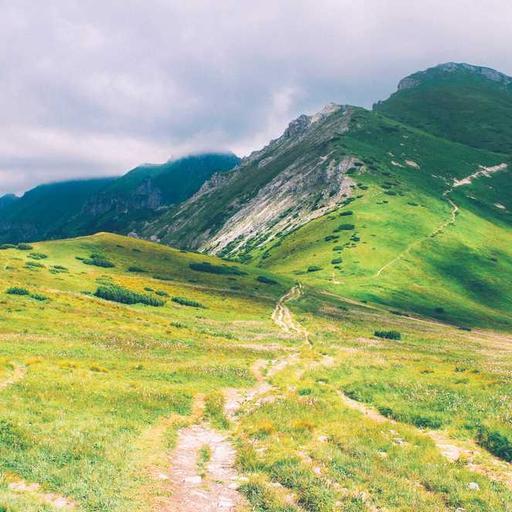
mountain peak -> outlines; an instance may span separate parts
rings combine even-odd
[[[463,74],[477,76],[484,78],[488,80],[502,84],[506,86],[512,84],[512,77],[488,67],[478,66],[466,63],[446,62],[422,71],[416,72],[402,79],[398,85],[398,90],[410,89],[419,85],[427,80],[437,78],[450,76],[450,74]]]

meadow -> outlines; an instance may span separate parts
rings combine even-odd
[[[247,510],[281,512],[311,511],[422,510],[506,511],[512,500],[508,454],[512,439],[510,411],[511,340],[508,335],[488,330],[471,330],[403,314],[383,306],[342,299],[334,293],[316,288],[313,279],[285,304],[297,329],[284,329],[271,320],[277,301],[295,284],[293,279],[257,268],[116,235],[101,235],[0,249],[0,405],[0,510],[8,512],[68,510],[93,511],[169,511],[169,470],[179,433],[186,426],[206,423],[226,437],[236,449],[236,465]],[[204,445],[198,455],[198,473],[206,472],[210,453]],[[375,336],[375,331],[398,331],[400,341]],[[232,393],[246,396],[239,408],[229,409]],[[97,292],[100,287],[112,291],[106,300]],[[457,458],[447,458],[446,451],[460,450]]]

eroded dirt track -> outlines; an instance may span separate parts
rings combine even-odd
[[[171,482],[173,494],[161,512],[215,512],[220,511],[231,512],[236,510],[244,503],[244,499],[237,489],[239,478],[235,468],[235,452],[226,436],[202,424],[198,424],[186,428],[180,431],[175,449],[171,457]],[[204,474],[200,474],[200,456],[201,450],[207,450],[210,454],[210,460],[205,463]]]

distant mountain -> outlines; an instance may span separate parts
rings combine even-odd
[[[31,241],[45,239],[63,237],[68,235],[66,227],[69,219],[79,214],[86,201],[93,195],[97,193],[114,180],[114,178],[101,178],[97,179],[70,181],[41,185],[25,193],[22,197],[15,200],[11,200],[2,209],[0,217],[0,241],[7,242]]]
[[[138,167],[112,182],[98,193],[90,197],[83,207],[80,216],[69,223],[79,233],[92,233],[100,231],[111,231],[127,234],[133,225],[143,223],[161,214],[166,208],[190,198],[213,174],[226,172],[236,166],[240,160],[237,156],[231,153],[208,153],[185,157],[159,165],[147,164]]]
[[[128,233],[133,221],[141,222],[151,217],[159,209],[187,199],[197,191],[205,181],[215,173],[229,170],[240,161],[233,153],[209,153],[185,157],[159,165],[143,165],[118,178],[106,178],[63,182],[38,186],[16,199],[5,195],[0,201],[4,205],[0,219],[0,241],[7,242],[32,241],[81,235],[107,230]]]
[[[475,147],[512,154],[512,78],[493,69],[466,64],[446,63],[408,76],[399,83],[398,90],[390,98],[375,105],[375,110],[389,117],[443,137]]]

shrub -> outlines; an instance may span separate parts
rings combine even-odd
[[[12,295],[29,295],[30,292],[26,289],[21,287],[11,287],[6,290],[6,292],[7,294]]]
[[[48,256],[46,254],[37,252],[32,252],[34,253],[30,253],[28,257],[33,259],[35,260],[39,260],[46,259]]]
[[[331,264],[337,265],[341,263],[342,263],[342,258],[333,258],[335,259],[331,260]]]
[[[257,277],[257,281],[262,283],[271,285],[278,284],[278,282],[273,279],[261,275]]]
[[[341,245],[337,245],[333,247],[333,250],[336,251],[342,251],[344,247]]]
[[[199,263],[190,263],[189,266],[192,270],[202,272],[224,275],[245,275],[246,273],[235,266],[222,265],[215,265],[208,262],[203,262]]]
[[[314,272],[322,270],[322,266],[312,265],[307,268],[307,272]]]
[[[496,456],[508,462],[512,462],[512,440],[503,433],[496,430],[490,429],[484,426],[480,426],[478,430],[477,440],[480,445]]]
[[[391,330],[388,331],[384,330],[378,330],[374,332],[374,336],[387,339],[396,340],[400,340],[401,338],[401,333],[397,331]]]
[[[438,429],[442,426],[442,421],[438,418],[418,415],[414,415],[410,417],[410,422],[414,425],[419,428],[423,428]]]
[[[27,243],[18,243],[16,246],[17,249],[20,250],[32,250],[33,248],[33,246]]]
[[[7,243],[5,243],[0,245],[0,250],[4,250],[17,248],[16,247],[16,245]]]
[[[157,296],[165,297],[168,297],[169,295],[166,291],[162,290],[159,290],[155,291],[155,293]]]
[[[115,267],[115,264],[108,260],[98,255],[91,255],[91,257],[82,260],[84,264],[96,266],[104,268],[110,268]]]
[[[59,273],[63,273],[68,272],[68,271],[67,267],[60,265],[55,265],[50,268],[50,272],[55,274]]]
[[[43,268],[46,267],[42,264],[38,262],[32,261],[28,261],[25,263],[25,267],[29,269],[36,268]]]
[[[129,266],[127,270],[129,272],[138,273],[142,273],[146,272],[146,270],[140,267],[136,266]]]
[[[339,236],[333,235],[329,235],[324,238],[324,241],[329,242],[329,241],[338,240],[339,238]]]
[[[350,224],[346,223],[348,224],[342,224],[337,227],[334,231],[336,232],[341,231],[348,231],[356,229],[354,224]]]
[[[172,301],[181,305],[187,306],[189,307],[204,308],[204,306],[200,303],[196,301],[188,299],[189,298],[174,296],[176,297],[172,297]]]
[[[31,298],[38,301],[47,301],[48,299],[49,298],[41,294],[36,293],[32,293],[31,295],[30,293],[30,298]]]
[[[107,300],[127,304],[136,304],[138,303],[157,307],[162,306],[166,303],[163,300],[156,297],[132,291],[117,285],[108,285],[106,286],[99,286],[94,294],[97,297]]]
[[[353,211],[349,210],[345,211],[344,211],[339,214],[339,216],[349,216],[353,215]]]

